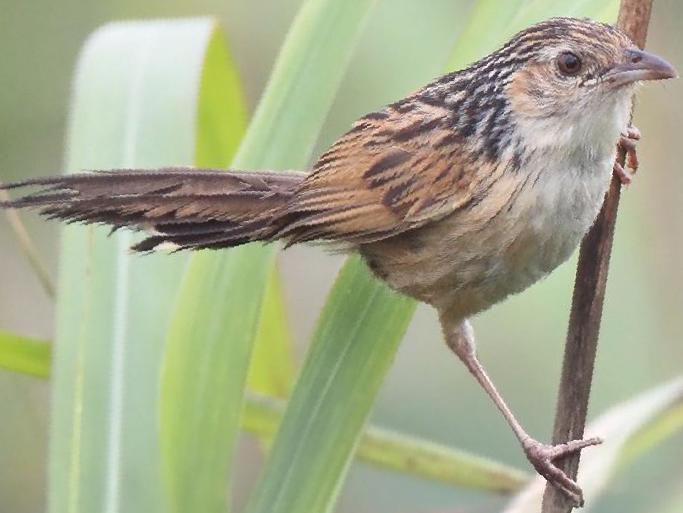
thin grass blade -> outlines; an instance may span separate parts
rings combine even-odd
[[[295,371],[293,350],[282,292],[282,284],[277,265],[273,267],[265,291],[261,315],[254,343],[253,353],[247,379],[247,389],[251,392],[263,395],[284,398],[288,397],[295,380]]]
[[[442,482],[449,485],[498,493],[507,493],[518,491],[529,479],[529,475],[514,468],[463,451],[377,427],[368,426],[361,437],[357,451],[357,456],[359,460],[384,469],[415,476],[424,479]],[[248,394],[242,425],[244,430],[268,441],[275,435],[285,409],[283,401],[270,397]]]
[[[20,214],[15,210],[6,210],[5,215],[18,243],[32,270],[46,295],[53,300],[55,300],[56,288],[46,266],[21,218]],[[0,193],[0,201],[10,201],[10,195],[3,189]]]
[[[357,454],[361,461],[393,471],[410,474],[425,479],[438,481],[451,485],[502,493],[519,490],[526,482],[530,476],[518,470],[457,449],[442,446],[426,440],[397,433],[369,425],[361,439]],[[49,377],[51,354],[51,344],[0,331],[0,367],[15,372],[45,379]],[[242,420],[242,428],[267,443],[275,436],[285,409],[285,402],[275,396],[268,396],[258,393],[248,393]],[[264,383],[268,389],[271,385],[267,380],[256,380],[256,384]],[[280,386],[274,386],[276,390],[281,391]],[[280,385],[280,381],[273,384]]]

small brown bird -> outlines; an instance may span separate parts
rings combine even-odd
[[[555,18],[521,31],[500,49],[464,70],[445,75],[402,100],[363,117],[315,163],[311,174],[180,169],[107,171],[28,180],[0,187],[7,190],[38,186],[42,189],[1,205],[7,208],[32,207],[48,218],[145,230],[151,234],[132,249],[143,252],[164,248],[197,250],[227,248],[251,242],[283,240],[286,245],[311,241],[328,241],[360,253],[376,276],[397,291],[432,305],[438,311],[446,342],[483,387],[507,420],[536,470],[578,504],[582,504],[582,489],[554,465],[558,458],[598,443],[598,439],[578,440],[556,446],[541,444],[525,432],[493,385],[476,356],[474,337],[468,318],[541,279],[570,256],[597,216],[613,171],[627,184],[631,174],[613,163],[618,142],[627,147],[634,172],[636,131],[627,127],[635,82],[676,77],[675,69],[661,58],[638,49],[627,36],[614,27],[588,20]]]

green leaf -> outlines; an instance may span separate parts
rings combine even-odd
[[[468,452],[370,426],[362,436],[356,455],[360,460],[400,472],[464,488],[496,493],[508,493],[517,491],[528,482],[530,476],[526,473],[498,462]]]
[[[0,331],[0,367],[15,372],[29,375],[41,378],[48,378],[50,373],[51,345],[45,342],[32,339],[6,332]]]
[[[128,248],[134,237],[124,231],[107,238],[107,231],[100,228],[69,227],[64,230],[58,300],[56,347],[54,366],[48,500],[51,513],[142,511],[165,511],[158,434],[158,381],[165,334],[179,281],[187,258],[177,255],[129,256]],[[110,24],[98,30],[89,39],[81,55],[75,79],[66,168],[71,170],[127,167],[151,167],[199,163],[226,164],[239,139],[244,107],[236,76],[214,22],[210,18]]]
[[[660,442],[680,431],[683,427],[683,397],[677,404],[673,405],[657,417],[656,422],[649,423],[633,435],[620,453],[617,463],[617,469],[625,468],[629,466],[654,446]]]
[[[459,450],[437,444],[433,442],[375,427],[369,425],[361,438],[357,453],[359,460],[386,469],[416,476],[425,479],[439,481],[449,485],[500,493],[515,491],[522,487],[528,479],[529,475],[514,468]],[[0,367],[41,378],[48,378],[51,358],[51,344],[41,341],[36,341],[12,334],[0,332]],[[242,420],[242,429],[255,435],[266,442],[271,441],[278,429],[286,404],[275,396],[269,396],[259,393],[248,393]],[[255,383],[264,383],[266,388],[271,388],[268,379]],[[280,382],[275,381],[275,390],[281,391]],[[281,297],[273,293],[273,298]]]
[[[356,457],[364,462],[398,472],[415,475],[424,479],[439,481],[451,485],[500,493],[518,490],[528,479],[528,475],[514,468],[459,450],[414,437],[404,435],[369,425],[361,438]],[[12,334],[0,332],[0,366],[16,372],[45,378],[49,376],[51,344],[41,341],[36,341]],[[276,433],[285,408],[285,403],[276,397],[258,393],[251,393],[247,395],[241,428],[269,442]],[[256,380],[257,384],[264,383],[266,389],[271,387],[265,376],[263,381]],[[275,389],[282,392],[281,382],[275,381]],[[273,299],[281,297],[274,292]]]
[[[392,360],[397,346],[408,325],[414,302],[391,291],[377,280],[369,279],[365,268],[355,256],[342,270],[319,320],[307,358],[261,479],[247,507],[247,513],[328,511],[336,498],[341,480],[349,464],[358,437],[378,388]]]
[[[237,435],[249,362],[258,327],[265,287],[275,261],[276,246],[249,245],[221,253],[203,253],[192,257],[169,332],[162,379],[162,437],[168,460],[166,471],[172,496],[171,511],[224,511],[225,491]],[[300,169],[305,167],[323,121],[336,93],[364,19],[376,0],[307,0],[302,7],[285,41],[268,85],[232,167],[236,169]]]
[[[393,432],[385,429],[369,426],[362,435],[357,452],[360,461],[400,473],[409,474],[425,479],[439,481],[449,485],[500,493],[518,491],[530,478],[527,474],[511,467],[459,450],[444,446],[425,440]],[[243,420],[243,429],[256,435],[262,439],[269,440],[276,432],[285,407],[282,401],[273,398],[249,394],[247,398]]]
[[[330,511],[341,486],[364,422],[374,401],[377,390],[388,368],[415,308],[414,302],[391,292],[373,278],[359,258],[352,258],[345,264],[327,302],[303,369],[296,386],[263,476],[248,506],[247,513]],[[578,9],[568,2],[527,3],[516,0],[502,4],[491,0],[481,0],[477,5],[455,51],[451,66],[466,62],[459,59],[484,56],[486,50],[497,47],[516,26],[508,24],[511,16],[520,27],[530,24],[535,16],[543,14],[537,7],[546,5],[549,10],[563,7],[571,14],[582,14],[616,2],[581,2]],[[505,14],[498,30],[489,26],[491,12],[499,15],[501,8]]]
[[[288,397],[295,380],[295,373],[292,344],[285,312],[285,307],[282,294],[282,285],[277,266],[272,266],[271,277],[268,281],[262,307],[261,318],[258,325],[247,382],[248,390],[263,395],[284,398]]]
[[[586,17],[606,22],[614,22],[617,16],[619,5],[619,0],[578,0],[574,1],[562,0],[531,0],[519,11],[517,16],[511,21],[510,26],[511,34],[531,24],[545,19],[557,16]]]
[[[619,0],[580,0],[576,1],[560,0],[511,0],[504,2],[496,0],[479,0],[474,7],[468,24],[461,34],[449,60],[448,69],[454,70],[462,68],[497,49],[503,42],[519,31],[537,22],[556,16],[588,17],[605,22],[613,22],[616,18],[619,5]]]
[[[586,431],[586,437],[599,436],[604,440],[602,445],[582,451],[578,482],[583,489],[586,502],[584,511],[588,511],[606,489],[616,471],[625,464],[632,464],[636,457],[645,453],[668,436],[683,429],[683,377],[643,393],[638,396],[610,409],[589,425]],[[538,475],[513,501],[503,513],[533,513],[541,511],[541,500],[545,486],[545,480]]]
[[[478,0],[472,9],[468,22],[458,38],[456,45],[453,50],[447,66],[447,70],[458,70],[476,61],[494,50],[504,41],[506,36],[514,33],[514,29],[509,28],[510,19],[515,17],[524,5],[529,3],[528,0],[510,0],[503,2],[492,0]]]

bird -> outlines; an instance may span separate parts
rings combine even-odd
[[[133,246],[132,251],[225,249],[253,242],[325,243],[335,250],[359,253],[375,277],[398,292],[432,306],[437,312],[445,341],[493,401],[513,431],[531,465],[576,505],[584,503],[581,487],[555,465],[558,459],[601,442],[596,437],[552,446],[532,438],[519,423],[479,361],[470,318],[542,279],[571,255],[596,218],[613,174],[628,185],[637,167],[636,142],[640,136],[629,120],[635,86],[641,82],[677,78],[676,70],[662,58],[642,50],[618,28],[591,20],[562,17],[542,21],[516,34],[500,48],[462,70],[444,75],[404,98],[362,117],[319,157],[309,172],[289,172],[177,168],[92,171],[0,184],[0,189],[24,193],[20,197],[0,203],[3,208],[31,208],[48,218],[69,222],[95,223],[147,232],[147,237]],[[619,145],[628,152],[628,170],[614,162]]]

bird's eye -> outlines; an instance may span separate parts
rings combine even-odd
[[[572,76],[577,74],[580,72],[582,65],[580,58],[575,54],[571,52],[563,52],[558,58],[558,67],[561,72],[565,75]]]

